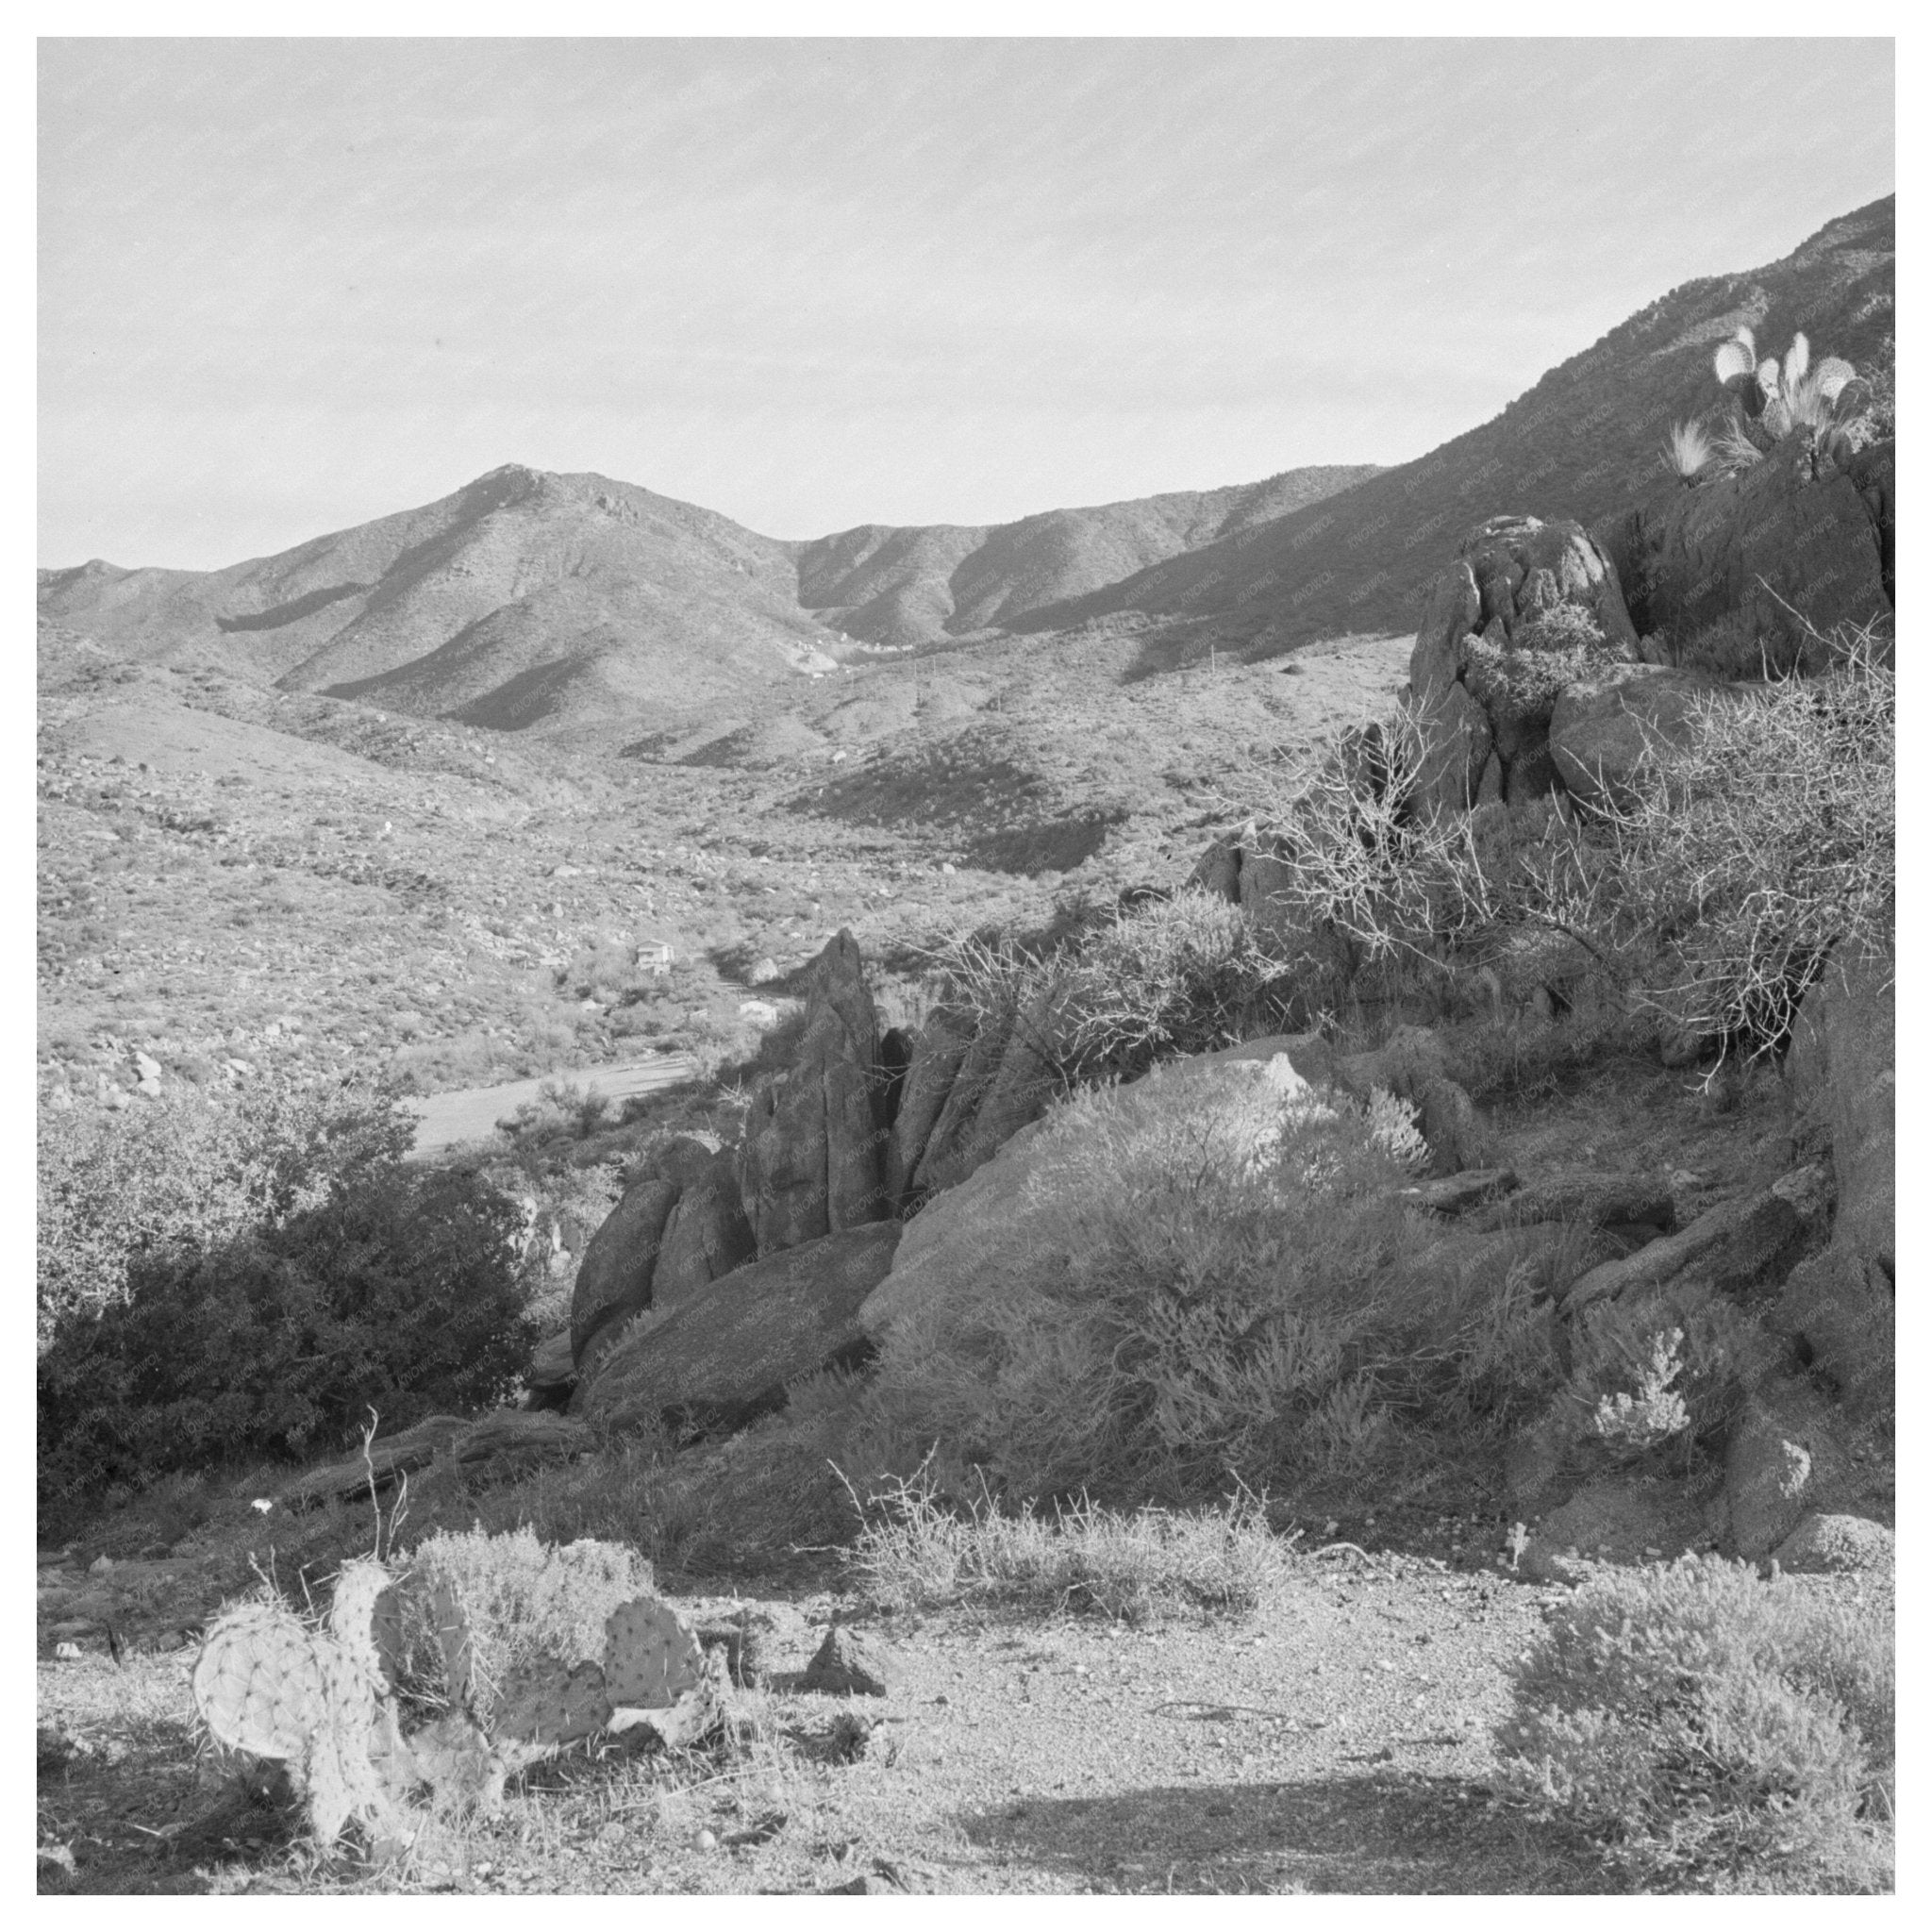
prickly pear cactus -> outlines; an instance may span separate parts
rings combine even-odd
[[[211,1734],[222,1743],[258,1757],[299,1762],[310,1738],[325,1721],[327,1690],[318,1637],[292,1613],[278,1604],[246,1604],[225,1614],[209,1631],[190,1680],[197,1708]]]
[[[250,1604],[229,1612],[212,1626],[190,1679],[195,1704],[213,1737],[235,1750],[287,1762],[304,1794],[311,1826],[324,1844],[332,1843],[353,1818],[375,1829],[389,1821],[401,1799],[397,1780],[404,1764],[393,1747],[395,1722],[382,1679],[332,1635],[313,1630],[280,1604]]]
[[[612,1713],[602,1665],[590,1660],[568,1669],[559,1659],[545,1657],[536,1659],[508,1679],[494,1702],[490,1728],[493,1736],[547,1747],[576,1741],[608,1725]]]
[[[400,1587],[387,1566],[374,1557],[358,1557],[344,1563],[337,1577],[328,1620],[328,1633],[347,1655],[355,1658],[374,1680],[393,1690],[403,1641]]]
[[[607,1691],[614,1708],[665,1709],[704,1680],[704,1653],[696,1636],[668,1605],[654,1596],[642,1596],[618,1606],[607,1618],[604,1672]]]

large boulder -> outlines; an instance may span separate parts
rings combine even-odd
[[[594,1344],[651,1304],[652,1279],[664,1231],[681,1191],[678,1183],[650,1170],[634,1181],[587,1245],[577,1272],[572,1299],[571,1343],[573,1358],[580,1374]]]
[[[1481,627],[1481,596],[1468,562],[1459,559],[1438,575],[1427,594],[1424,614],[1411,655],[1409,681],[1414,703],[1424,708],[1455,686],[1461,676],[1467,654],[1467,638]]]
[[[741,1196],[760,1257],[877,1220],[891,1211],[885,1184],[884,1106],[878,1065],[876,1016],[855,940],[841,929],[810,965],[804,1027],[792,1067],[759,1083],[748,1112],[740,1168]]]
[[[955,1040],[940,1050],[946,1059],[956,1058],[957,1070],[899,1200],[907,1203],[957,1186],[986,1163],[1019,1129],[1039,1117],[1061,1086],[1057,1051],[1058,1017],[1050,991],[1019,1008],[996,1008],[981,1014],[972,1040],[960,1052]]]
[[[1882,520],[1890,497],[1882,458],[1853,459],[1877,507],[1874,512],[1855,476],[1830,468],[1822,475],[1807,436],[1788,437],[1757,464],[1689,489],[1663,487],[1639,506],[1598,526],[1596,534],[1632,591],[1632,613],[1643,633],[1665,635],[1678,656],[1719,623],[1735,623],[1762,642],[1775,660],[1790,661],[1804,654],[1806,625],[1824,633],[1841,622],[1864,624],[1890,609]]]
[[[1513,641],[1522,624],[1567,604],[1588,614],[1612,652],[1635,658],[1639,641],[1625,604],[1616,566],[1601,543],[1574,520],[1547,522],[1529,516],[1507,514],[1490,519],[1464,539],[1458,554],[1478,594],[1477,621],[1470,626],[1491,638],[1493,625],[1504,641]]]
[[[859,1310],[860,1323],[874,1336],[915,1313],[974,1295],[1010,1260],[1066,1239],[1068,1190],[1084,1171],[1083,1122],[1079,1109],[1065,1109],[1022,1127],[965,1181],[934,1197],[908,1225],[891,1272]],[[1169,1063],[1116,1091],[1111,1103],[1121,1133],[1128,1138],[1187,1115],[1212,1116],[1216,1141],[1224,1155],[1258,1154],[1279,1129],[1286,1106],[1318,1104],[1308,1081],[1297,1072],[1284,1040],[1272,1040]]]
[[[1452,681],[1437,691],[1416,713],[1421,755],[1411,794],[1416,809],[1428,814],[1468,810],[1477,798],[1486,768],[1494,751],[1494,735],[1486,708],[1460,684]]]
[[[756,1241],[740,1196],[735,1149],[722,1149],[712,1155],[696,1175],[683,1188],[664,1227],[650,1285],[651,1306],[662,1307],[738,1268],[756,1255]]]
[[[1834,959],[1802,1002],[1786,1063],[1798,1107],[1820,1121],[1827,1132],[1837,1190],[1834,1239],[1848,1241],[1862,1258],[1895,1277],[1895,1050],[1894,960],[1890,958]]]
[[[736,1426],[781,1404],[789,1385],[821,1369],[856,1363],[869,1349],[858,1317],[860,1307],[886,1275],[901,1236],[901,1224],[889,1220],[831,1234],[742,1266],[665,1311],[636,1324],[605,1357],[572,1407],[587,1420],[616,1426],[649,1425],[664,1416],[703,1426]]]
[[[1663,751],[1688,743],[1698,709],[1729,688],[1713,677],[1645,664],[1607,666],[1566,687],[1555,702],[1548,731],[1549,749],[1564,785],[1574,796],[1591,805],[1627,806],[1636,795],[1641,773]]]

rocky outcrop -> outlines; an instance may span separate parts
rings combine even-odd
[[[576,1275],[572,1303],[571,1341],[573,1358],[580,1372],[596,1342],[650,1305],[652,1278],[665,1228],[681,1191],[679,1184],[652,1168],[637,1177],[588,1243]]]
[[[1663,635],[1678,657],[1711,626],[1735,618],[1779,661],[1795,661],[1803,655],[1805,624],[1825,633],[1840,622],[1866,623],[1889,611],[1890,444],[1853,458],[1853,474],[1821,461],[1803,432],[1789,436],[1757,464],[1689,488],[1661,488],[1644,502],[1597,526],[1595,533],[1628,588],[1632,616],[1642,633]]]
[[[1572,795],[1591,805],[1627,806],[1634,798],[1640,774],[1663,751],[1688,742],[1698,708],[1730,688],[1713,677],[1646,664],[1608,665],[1567,686],[1554,702],[1547,741],[1557,774]]]
[[[1410,661],[1410,693],[1421,742],[1411,802],[1423,813],[1464,810],[1491,796],[1515,805],[1562,789],[1549,743],[1551,714],[1563,689],[1585,671],[1638,659],[1639,648],[1614,568],[1603,550],[1579,525],[1504,515],[1474,530],[1431,588]]]
[[[1810,1369],[1835,1388],[1861,1424],[1879,1425],[1889,1421],[1893,1406],[1895,1297],[1895,1022],[1891,959],[1835,961],[1804,999],[1785,1070],[1800,1134],[1821,1137],[1830,1155],[1837,1196],[1830,1245],[1793,1269],[1774,1318]]]
[[[1711,1208],[1681,1230],[1648,1244],[1625,1257],[1604,1262],[1574,1280],[1562,1297],[1563,1312],[1574,1315],[1597,1300],[1660,1287],[1689,1274],[1726,1293],[1780,1285],[1798,1257],[1821,1230],[1829,1200],[1828,1180],[1821,1168],[1813,1165],[1791,1171],[1771,1186]]]
[[[616,1426],[649,1426],[664,1417],[702,1427],[733,1427],[782,1404],[788,1387],[805,1374],[858,1360],[869,1349],[858,1308],[885,1276],[900,1241],[901,1224],[889,1220],[842,1231],[761,1257],[632,1325],[602,1359],[591,1383],[580,1387],[572,1409],[586,1420]]]
[[[886,1158],[895,1205],[902,1212],[932,1194],[959,1185],[988,1161],[1021,1127],[1037,1119],[1062,1086],[1056,1050],[1056,1017],[1050,994],[1043,994],[1023,1008],[996,1008],[974,1016],[937,1017],[922,1035],[907,1075],[905,1097]]]
[[[650,1306],[663,1307],[727,1274],[756,1257],[756,1242],[739,1193],[736,1150],[721,1148],[683,1188],[663,1229],[650,1283]]]
[[[903,1211],[915,1199],[915,1177],[975,1033],[973,1017],[941,1010],[934,1013],[920,1030],[913,1045],[897,1112],[887,1144],[885,1182],[894,1211]]]
[[[763,1080],[755,1091],[746,1123],[739,1175],[742,1204],[760,1257],[880,1219],[891,1211],[885,1182],[885,1105],[879,1072],[876,1017],[857,944],[848,930],[840,932],[810,965],[804,1027],[792,1068]]]

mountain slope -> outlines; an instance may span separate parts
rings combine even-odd
[[[1814,356],[1842,355],[1862,373],[1890,369],[1893,358],[1895,197],[1889,196],[1829,224],[1783,260],[1757,270],[1690,282],[1671,292],[1548,374],[1494,419],[1410,463],[1383,471],[1334,499],[1298,509],[1165,561],[1089,596],[1032,611],[1014,627],[1047,630],[1111,610],[1200,616],[1244,612],[1273,626],[1275,641],[1412,627],[1421,591],[1466,530],[1489,516],[1510,510],[1593,524],[1657,483],[1660,449],[1674,420],[1715,416],[1724,399],[1711,372],[1712,351],[1742,323],[1754,327],[1760,353],[1783,356],[1793,331],[1806,331]]]
[[[1161,561],[1336,493],[1377,474],[1374,466],[1317,466],[1290,471],[1257,483],[1042,513],[995,526],[859,527],[801,546],[798,562],[800,602],[824,621],[870,642],[905,646],[991,629],[1021,627],[1030,613],[1092,593]]]
[[[864,528],[806,544],[763,538],[715,513],[594,475],[558,475],[510,464],[437,502],[214,573],[120,569],[101,562],[40,574],[41,615],[126,655],[164,664],[204,664],[256,683],[358,699],[394,709],[509,730],[652,724],[834,667],[853,640],[904,648],[1010,624],[1039,604],[1082,595],[1196,543],[1374,473],[1362,470],[1300,470],[1250,486],[1046,514],[994,527]]]

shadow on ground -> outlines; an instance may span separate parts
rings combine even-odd
[[[962,1826],[974,1844],[1110,1892],[1270,1893],[1301,1891],[1399,1894],[1587,1893],[1618,1889],[1575,1840],[1493,1806],[1487,1789],[1459,1778],[1366,1774],[1308,1782],[1160,1787],[1103,1797],[1024,1798],[965,1817]]]

